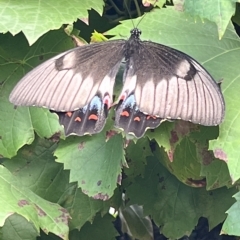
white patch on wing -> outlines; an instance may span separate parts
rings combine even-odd
[[[124,93],[128,93],[126,94],[128,95],[134,91],[136,87],[137,77],[137,75],[134,75],[130,77],[128,76],[126,77],[123,88],[120,95],[119,96],[118,102],[120,100],[122,95],[124,95]],[[136,99],[140,96],[136,95],[136,93],[135,91],[135,97]]]
[[[108,93],[111,99],[112,99],[113,89],[114,79],[113,79],[108,75],[106,75],[101,82],[98,89],[101,94],[102,94],[102,97],[104,97],[104,94],[107,93]]]
[[[166,79],[161,79],[163,80],[159,81],[156,87],[156,92],[155,96],[158,100],[158,104],[159,108],[157,110],[157,105],[154,110],[153,115],[159,116],[161,118],[166,118],[165,113],[166,103],[168,91],[167,86],[168,88],[168,80]]]
[[[153,110],[155,103],[154,105],[155,95],[155,85],[153,79],[151,78],[146,81],[142,89],[140,99],[140,103],[137,98],[136,101],[137,105],[143,113],[152,115],[153,114]],[[138,95],[137,91],[138,92],[140,88],[139,89],[137,85],[136,92],[135,96],[136,95]]]
[[[177,82],[177,77],[173,76],[169,81],[169,85],[167,99],[167,103],[166,110],[165,114],[167,118],[173,118],[173,119],[177,118],[177,117],[176,113],[178,108],[181,103],[178,102],[178,96],[179,92]]]
[[[187,60],[183,60],[177,65],[176,70],[176,74],[181,77],[183,78],[187,75],[189,70],[190,70],[190,66],[191,67],[188,61]]]
[[[74,75],[74,71],[72,70],[64,70],[62,71],[66,73],[62,79],[59,79],[59,82],[55,88],[53,87],[54,94],[52,100],[56,107],[55,108],[60,110],[63,111],[69,111],[70,106],[69,105],[69,101],[72,94],[71,89],[68,88],[71,88],[72,84],[74,84],[72,81]]]
[[[72,51],[68,53],[63,57],[63,64],[62,68],[65,69],[70,69],[75,67],[76,65],[76,56],[75,51]]]
[[[89,98],[90,93],[94,84],[94,80],[92,76],[90,75],[89,75],[84,79],[82,80],[82,84],[78,86],[77,90],[78,90],[75,96],[74,101],[74,105],[73,103],[74,108],[76,107],[77,109],[82,107],[89,103],[90,99]],[[74,85],[73,86],[74,88]]]
[[[178,83],[179,99],[178,97],[179,106],[178,106],[176,114],[177,118],[183,118],[183,116],[187,116],[188,106],[188,97],[187,82],[186,80],[180,79],[179,78],[177,79]]]

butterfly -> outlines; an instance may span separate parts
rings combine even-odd
[[[111,40],[106,42],[96,43],[75,48],[60,54],[39,65],[24,76],[13,89],[9,98],[11,103],[17,106],[32,106],[45,107],[58,114],[60,123],[64,126],[66,136],[73,134],[81,136],[87,134],[94,134],[100,132],[104,127],[109,111],[113,104],[113,90],[116,76],[123,58],[125,61],[125,69],[123,75],[123,87],[116,103],[115,114],[115,126],[138,138],[142,137],[148,128],[153,129],[160,125],[162,121],[180,119],[207,126],[218,125],[223,121],[225,110],[225,105],[220,86],[198,62],[186,54],[170,47],[153,42],[140,40],[141,31],[134,27],[128,40]]]

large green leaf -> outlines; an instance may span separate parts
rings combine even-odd
[[[236,202],[232,205],[230,209],[227,210],[228,218],[227,216],[226,220],[223,225],[222,229],[222,233],[225,234],[231,235],[240,236],[239,222],[240,206],[240,193],[238,192],[233,196],[236,200]]]
[[[121,169],[125,162],[123,146],[123,140],[121,135],[114,135],[107,141],[104,131],[93,137],[88,136],[79,138],[80,137],[70,137],[66,140],[61,142],[55,153],[58,162],[64,163],[64,168],[70,170],[70,181],[72,182],[77,181],[83,192],[96,199],[108,200],[112,196],[117,184],[121,184]]]
[[[64,24],[71,24],[79,18],[86,18],[88,15],[87,10],[93,8],[101,14],[103,6],[103,1],[85,0],[81,0],[81,3],[77,0],[72,0],[68,1],[64,0],[54,1],[55,0],[41,1],[30,1],[24,0],[20,1],[10,0],[8,1],[1,1],[1,15],[0,32],[4,33],[9,32],[15,35],[22,31],[25,35],[30,45],[31,45],[41,36],[47,32],[51,29],[53,30],[58,29]]]
[[[1,210],[0,219],[0,226],[2,226],[7,218],[14,213],[17,213],[21,215],[32,222],[36,229],[43,229],[46,233],[51,232],[55,234],[63,239],[68,239],[68,221],[70,216],[66,210],[58,205],[47,201],[41,198],[35,194],[30,190],[22,185],[7,169],[0,165],[0,192],[1,196],[0,201]]]
[[[202,20],[207,19],[217,24],[218,30],[219,38],[222,38],[233,15],[234,15],[236,6],[236,2],[239,2],[239,0],[218,0],[214,1],[202,0],[185,0],[183,6],[184,11],[192,15],[200,17]]]
[[[107,213],[110,206],[119,207],[121,200],[120,192],[115,192],[114,197],[107,201],[96,200],[92,198],[90,198],[79,189],[77,187],[77,183],[69,183],[69,171],[63,169],[63,164],[55,162],[53,154],[58,144],[45,139],[36,138],[34,142],[29,146],[25,146],[17,153],[19,154],[11,159],[3,159],[3,165],[11,171],[21,185],[29,189],[39,196],[51,202],[56,202],[68,210],[71,216],[70,223],[70,229],[78,228],[79,229],[88,221],[92,222],[97,212],[101,212],[102,215]],[[18,222],[19,218],[14,215],[10,221]],[[25,228],[32,228],[31,225],[26,225]],[[9,223],[7,228],[2,230],[10,229]],[[19,230],[11,230],[14,232]]]
[[[34,130],[42,137],[50,137],[54,134],[62,131],[62,127],[59,125],[57,116],[50,113],[47,109],[35,108],[19,107],[15,110],[13,105],[9,103],[8,97],[13,87],[23,76],[27,72],[32,68],[41,63],[50,57],[73,46],[71,39],[62,31],[52,31],[44,36],[35,44],[31,47],[28,46],[26,40],[22,34],[12,37],[10,34],[0,35],[1,42],[0,55],[0,117],[0,154],[6,157],[11,157],[15,155],[18,149],[22,147],[25,144],[30,144],[34,139]]]
[[[84,225],[80,232],[74,231],[73,230],[70,234],[70,239],[77,240],[79,239],[84,240],[96,239],[101,240],[115,240],[118,235],[118,232],[113,228],[113,224],[114,218],[110,215],[108,214],[103,217],[102,217],[98,214],[95,219],[94,218],[93,224],[87,223]]]
[[[144,177],[137,177],[136,181],[126,188],[126,194],[129,205],[134,204],[143,205],[144,213],[151,216],[156,224],[161,227],[161,231],[165,236],[173,239],[177,239],[185,235],[188,235],[193,230],[201,216],[208,218],[210,228],[213,228],[224,220],[226,216],[225,211],[232,205],[234,201],[231,197],[236,191],[235,189],[231,189],[223,188],[208,192],[203,188],[195,188],[189,187],[181,183],[158,162],[156,158],[149,158]]]
[[[3,240],[35,240],[37,236],[38,235],[39,235],[38,231],[36,229],[33,224],[26,219],[20,215],[16,214],[12,214],[14,215],[9,216],[6,220],[3,227],[2,228],[2,235],[0,239]]]

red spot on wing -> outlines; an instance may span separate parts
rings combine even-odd
[[[129,112],[127,111],[123,111],[121,114],[121,116],[129,117]]]
[[[96,120],[97,121],[98,120],[98,116],[94,114],[92,114],[87,118],[90,120]]]
[[[127,95],[126,93],[125,93],[121,95],[119,99],[120,101],[124,101],[126,99]]]
[[[77,122],[81,122],[81,118],[80,117],[76,117],[74,121]]]
[[[107,105],[108,110],[110,107],[111,109],[111,100],[109,96],[110,95],[106,95],[103,100],[103,102],[106,106]]]
[[[72,112],[66,112],[65,116],[66,114],[69,118],[70,117],[72,116]]]
[[[140,117],[136,117],[135,116],[134,121],[136,121],[140,122],[141,121]]]
[[[149,115],[147,116],[147,120],[149,120],[151,118],[155,120],[156,119],[158,119],[154,116]]]

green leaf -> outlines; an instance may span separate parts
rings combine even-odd
[[[41,198],[35,194],[27,188],[21,185],[17,179],[7,169],[0,165],[0,194],[1,192],[0,204],[1,208],[0,225],[2,227],[7,217],[8,217],[14,213],[17,213],[21,215],[32,222],[35,227],[39,232],[39,228],[43,229],[46,233],[51,232],[64,239],[68,239],[68,220],[70,216],[65,209],[56,204],[47,201]]]
[[[189,0],[185,0],[183,5],[184,11],[188,13],[193,16],[199,16],[203,21],[203,19],[207,19],[217,24],[219,37],[221,39],[224,34],[231,19],[235,12],[236,4],[239,0],[223,0],[211,1],[205,0],[197,1]]]
[[[75,194],[74,187],[75,184],[69,184],[69,171],[63,170],[63,165],[55,162],[55,157],[54,159],[53,153],[57,147],[56,143],[49,141],[45,139],[36,138],[34,142],[29,146],[25,146],[19,151],[17,156],[16,156],[11,159],[3,159],[3,164],[17,179],[19,183],[23,186],[28,188],[36,194],[46,200],[53,202],[57,202],[61,204],[67,199],[63,197],[67,193],[69,198]]]
[[[69,183],[69,171],[63,170],[63,165],[55,162],[54,156],[52,155],[58,144],[45,139],[36,138],[34,142],[29,146],[25,146],[17,153],[19,154],[11,159],[4,159],[2,164],[9,169],[21,185],[28,188],[38,195],[46,200],[59,203],[63,207],[68,210],[71,216],[70,224],[69,225],[71,229],[77,228],[79,229],[88,221],[92,222],[95,216],[100,211],[102,215],[107,213],[110,207],[113,206],[117,209],[121,202],[121,195],[119,191],[115,191],[114,197],[107,201],[95,200],[82,193],[80,189],[78,189],[76,183]]]
[[[126,196],[129,198],[128,205],[134,204],[143,205],[145,215],[150,215],[158,226],[161,226],[161,231],[166,237],[170,238],[177,239],[185,235],[189,235],[196,225],[201,216],[208,218],[210,228],[214,227],[223,221],[226,217],[225,212],[233,203],[233,199],[230,197],[237,191],[234,189],[229,189],[223,188],[208,192],[203,188],[193,188],[181,183],[171,174],[154,158],[148,158],[148,164],[143,178],[139,177],[126,190]]]
[[[240,236],[239,220],[240,208],[240,194],[239,192],[233,196],[236,200],[236,202],[228,209],[226,213],[228,214],[228,215],[223,225],[221,233],[224,234],[231,235]]]
[[[58,29],[64,24],[71,24],[79,18],[87,18],[88,14],[87,10],[93,8],[101,14],[103,6],[103,1],[85,0],[81,0],[81,2],[74,0],[67,1],[65,0],[53,1],[55,0],[44,1],[40,3],[37,1],[30,1],[24,0],[20,2],[12,0],[9,1],[1,3],[1,12],[2,20],[0,24],[0,32],[5,33],[9,31],[11,34],[15,35],[22,31],[25,35],[28,40],[29,44],[31,45],[40,37],[51,29],[53,30]]]
[[[136,176],[144,174],[146,162],[146,157],[149,156],[153,156],[153,154],[151,150],[149,140],[146,138],[140,138],[136,143],[133,141],[130,142],[126,149],[126,157],[128,166],[129,167],[124,169],[124,173],[128,176],[128,181],[133,181]]]
[[[20,215],[16,214],[13,214],[7,218],[4,225],[2,229],[2,235],[1,240],[35,240],[37,236],[39,233],[38,232],[31,222],[27,221],[27,219],[26,219]]]
[[[87,195],[83,193],[80,189],[76,187],[73,195],[68,196],[68,200],[63,203],[64,208],[66,208],[69,212],[72,218],[70,221],[70,229],[81,229],[86,222],[88,222],[92,223],[95,218],[96,214],[101,211],[101,215],[105,215],[108,212],[111,205],[114,201],[116,202],[116,198],[121,199],[121,195],[117,194],[114,197],[115,199],[111,199],[107,201],[97,200],[87,196]],[[116,207],[118,207],[117,204]]]
[[[201,172],[201,176],[206,176],[207,184],[206,188],[209,190],[215,189],[224,186],[231,187],[232,185],[231,178],[229,174],[229,169],[228,171],[227,165],[224,161],[214,160],[207,164],[203,164],[202,167]]]
[[[145,240],[149,240],[153,239],[153,226],[151,220],[148,216],[144,216],[142,207],[135,204],[127,207],[124,207],[120,208],[119,212],[119,216],[121,220],[122,230],[123,233],[128,233],[132,238],[137,239]]]
[[[102,217],[98,214],[96,218],[94,220],[92,224],[88,223],[86,223],[83,227],[80,232],[75,231],[71,231],[70,234],[70,239],[77,240],[79,239],[84,240],[96,239],[101,240],[115,240],[118,235],[118,233],[115,228],[114,230],[113,224],[114,218],[110,215],[108,214],[103,217]]]
[[[13,87],[23,76],[27,72],[32,68],[41,63],[50,57],[61,51],[68,49],[73,46],[70,38],[62,31],[53,31],[44,36],[35,44],[31,47],[28,47],[25,39],[21,33],[13,38],[10,34],[0,35],[1,42],[0,55],[0,73],[1,77],[0,98],[0,137],[0,154],[6,157],[10,157],[14,156],[19,148],[26,144],[30,144],[34,139],[34,130],[42,137],[50,137],[56,133],[62,132],[63,128],[59,124],[57,114],[51,114],[48,110],[40,108],[35,108],[19,107],[15,110],[13,105],[9,103],[8,97]]]
[[[113,192],[117,185],[117,183],[121,184],[121,169],[125,162],[123,146],[123,140],[121,135],[115,135],[107,141],[104,132],[102,132],[93,137],[89,136],[78,138],[80,137],[69,137],[66,141],[61,141],[57,150],[55,153],[58,162],[64,163],[64,168],[70,170],[70,181],[72,182],[77,181],[83,192],[89,196],[91,196],[96,199],[108,200],[113,194]]]

